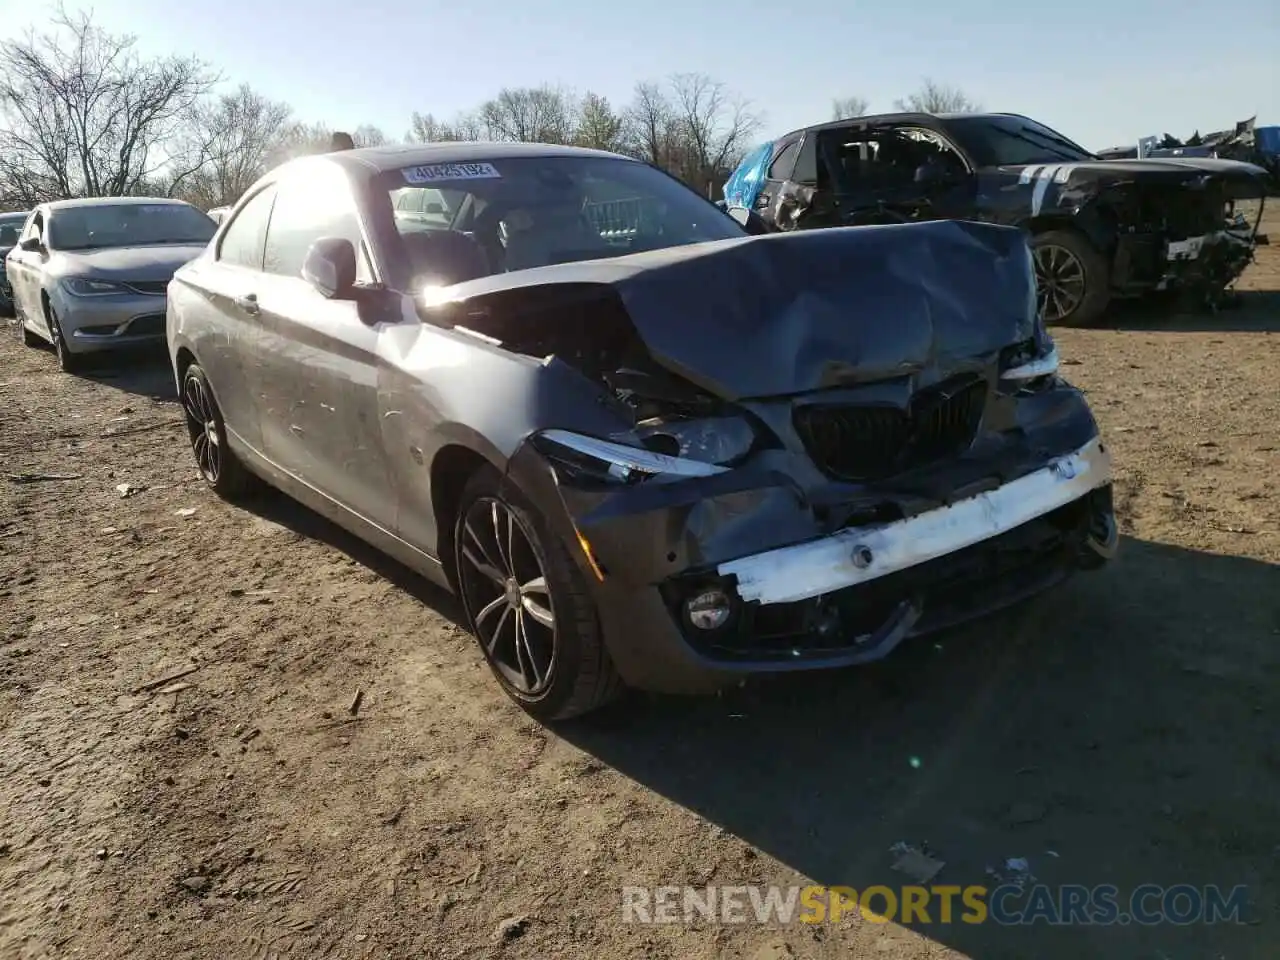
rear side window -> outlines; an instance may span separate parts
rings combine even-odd
[[[365,260],[357,208],[349,185],[341,171],[334,168],[301,170],[280,183],[267,234],[263,268],[266,272],[295,278],[300,277],[304,260],[312,243],[321,238],[339,238],[349,240],[357,252],[357,282],[367,282],[372,279]]]
[[[262,270],[264,239],[276,192],[274,187],[268,187],[253,196],[228,225],[219,245],[217,259],[222,262],[258,270]]]
[[[766,179],[778,181],[790,179],[795,166],[796,159],[800,149],[800,140],[795,140],[785,146],[774,160],[769,169]]]

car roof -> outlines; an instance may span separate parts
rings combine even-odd
[[[463,141],[371,147],[332,152],[319,155],[350,168],[363,168],[365,175],[375,175],[403,168],[438,163],[459,163],[524,158],[580,157],[608,158],[635,162],[633,158],[605,151],[570,146],[535,143],[487,142],[467,142]]]
[[[184,201],[172,198],[127,196],[129,197],[97,197],[72,199],[52,201],[44,205],[51,211],[79,208],[106,206],[133,205],[161,205],[190,206]]]
[[[774,139],[779,140],[791,138],[803,133],[842,128],[860,123],[913,123],[927,126],[940,121],[969,118],[980,119],[1031,119],[1018,114],[998,112],[960,112],[935,114],[920,112],[901,112],[898,113],[870,115],[825,122],[795,129]]]

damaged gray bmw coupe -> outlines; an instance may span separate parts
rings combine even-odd
[[[1083,394],[1058,377],[1056,349],[1037,317],[1034,269],[1026,238],[1015,228],[953,221],[750,236],[720,209],[656,168],[608,153],[538,145],[439,144],[358,150],[292,161],[267,175],[238,202],[203,255],[178,271],[168,292],[168,342],[196,459],[209,485],[230,498],[261,477],[459,595],[481,650],[507,694],[540,720],[569,717],[601,706],[625,686],[694,693],[755,673],[845,666],[885,657],[902,639],[990,612],[1109,559],[1117,547],[1109,458]]]

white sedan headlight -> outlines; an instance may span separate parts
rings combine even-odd
[[[61,280],[62,287],[69,293],[75,296],[94,296],[118,294],[129,292],[128,288],[121,284],[111,281],[82,277],[71,277]]]

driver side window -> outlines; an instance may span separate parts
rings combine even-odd
[[[43,215],[39,213],[35,213],[27,223],[21,235],[20,242],[33,238],[38,239],[42,239],[43,235]]]
[[[357,283],[370,283],[373,278],[363,240],[355,201],[344,175],[337,168],[303,170],[280,183],[267,230],[263,268],[266,272],[299,279],[308,249],[316,240],[326,237],[346,239],[352,243],[357,255]]]
[[[263,242],[267,220],[270,215],[275,194],[275,186],[267,186],[250,198],[227,227],[219,243],[217,254],[218,261],[255,270],[262,270]]]

